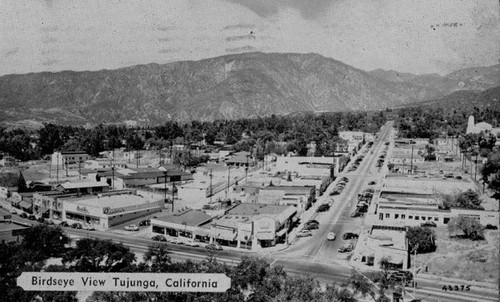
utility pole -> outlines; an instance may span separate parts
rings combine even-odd
[[[79,180],[81,180],[81,160],[79,160],[78,163],[78,168]]]
[[[475,168],[474,179],[476,182],[477,178],[476,180],[477,172],[477,166],[478,152],[476,152],[475,159]]]
[[[175,191],[175,181],[173,181],[172,184],[172,214],[174,211],[174,207]]]
[[[113,166],[111,167],[112,171],[112,191],[116,190],[115,189],[115,167]]]
[[[245,182],[247,182],[248,173],[249,165],[248,161],[249,155],[246,155],[246,160],[245,175]]]
[[[66,157],[65,162],[65,167],[66,173],[66,177],[68,177],[68,160]]]
[[[57,154],[56,165],[56,180],[58,184],[59,176],[59,164],[58,166],[59,160],[59,153]]]
[[[416,267],[417,251],[417,250],[419,246],[417,243],[416,246],[414,248],[414,263],[412,263],[413,271],[413,293],[415,299],[416,297],[416,270],[415,272]]]
[[[414,147],[412,144],[411,149],[411,161],[410,165],[411,163],[410,173],[413,174],[413,155]]]
[[[167,171],[165,171],[163,172],[164,176],[164,202],[166,205],[167,201],[166,195],[167,193]],[[172,196],[173,198],[173,193]]]
[[[226,198],[227,199],[228,192],[230,187],[230,165],[228,165],[228,173],[227,180],[228,178],[227,183]]]
[[[213,195],[212,183],[213,175],[212,170],[211,168],[209,173],[210,181],[210,188],[209,192],[210,198],[210,203],[212,203],[212,193]]]

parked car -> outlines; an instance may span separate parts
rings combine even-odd
[[[367,184],[370,185],[374,185],[377,183],[375,181],[371,181]]]
[[[17,215],[18,213],[15,209],[11,209],[10,212],[12,214]]]
[[[151,220],[147,219],[148,220],[143,220],[139,222],[139,226],[150,226],[151,224]]]
[[[302,230],[297,233],[297,237],[305,237],[312,236],[312,232],[310,230],[304,229]]]
[[[211,243],[205,246],[207,247],[204,247],[208,250],[215,250],[219,251],[223,249],[219,244],[215,243]]]
[[[71,226],[67,223],[69,222],[63,221],[59,224],[59,226],[64,227],[68,227]]]
[[[24,212],[23,212],[19,215],[22,219],[23,218],[27,219],[28,218],[28,214]]]
[[[85,230],[91,231],[95,231],[95,227],[91,225],[87,224],[88,225],[84,225],[83,228]]]
[[[349,232],[345,233],[344,233],[342,237],[344,239],[342,240],[347,240],[357,238],[359,237],[359,235],[355,233]]]
[[[165,236],[161,235],[156,235],[152,237],[151,236],[151,240],[155,241],[166,242],[167,240]]]
[[[188,240],[183,243],[187,246],[194,247],[199,247],[200,245],[199,243],[193,240]]]
[[[309,221],[305,224],[304,229],[308,230],[317,229],[319,228],[319,222],[315,220],[311,220]]]
[[[344,253],[353,251],[352,250],[352,247],[350,246],[342,246],[344,247],[340,247],[337,251],[340,253]]]
[[[336,234],[334,232],[330,232],[329,234],[328,232],[327,239],[327,240],[332,241],[336,239]]]
[[[41,217],[37,218],[39,219],[35,219],[40,223],[45,223],[45,218]]]
[[[184,244],[184,242],[181,238],[177,237],[175,237],[171,239],[170,242],[176,244],[180,245]]]
[[[31,214],[29,215],[28,216],[29,221],[30,220],[35,220],[33,221],[37,220],[37,217],[35,215]]]
[[[133,224],[131,225],[125,226],[124,229],[128,231],[139,231],[139,227],[137,225]]]
[[[352,218],[361,216],[361,213],[357,210],[355,210],[351,215]]]
[[[317,212],[324,212],[329,210],[330,209],[330,205],[328,204],[323,204],[319,206],[317,210]]]
[[[422,225],[420,226],[425,227],[437,227],[437,224],[436,223],[431,221],[428,221],[420,224]]]
[[[73,223],[71,226],[71,228],[78,229],[82,229],[82,224],[78,223]]]

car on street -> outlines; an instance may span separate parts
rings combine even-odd
[[[337,251],[340,253],[344,253],[353,251],[352,250],[352,247],[350,246],[342,246],[344,247],[340,247]]]
[[[127,231],[139,231],[139,227],[137,225],[133,224],[132,225],[128,225],[123,228]]]
[[[356,209],[351,215],[352,218],[361,216],[361,213]]]
[[[34,215],[32,214],[28,216],[28,219],[31,220],[37,220],[37,217]]]
[[[208,250],[214,250],[219,251],[223,249],[219,244],[215,243],[211,243],[205,246],[207,247],[204,247]]]
[[[200,245],[199,243],[193,240],[188,240],[183,243],[187,246],[194,247],[199,247]]]
[[[161,235],[155,235],[151,237],[151,240],[155,241],[166,242],[167,240],[165,236]]]
[[[367,184],[370,185],[374,185],[377,183],[375,181],[371,181]]]
[[[178,237],[175,237],[171,239],[170,238],[169,242],[179,245],[183,245],[185,243],[182,239]]]
[[[334,232],[330,232],[329,234],[328,232],[327,239],[327,240],[332,241],[336,239],[336,234]]]
[[[329,210],[330,209],[330,205],[328,204],[323,204],[319,206],[317,210],[317,212],[325,212]]]
[[[19,215],[22,219],[23,218],[27,219],[28,218],[28,214],[24,212],[23,212]]]
[[[82,224],[78,223],[73,223],[72,225],[71,223],[71,228],[78,229],[82,229]]]
[[[359,237],[359,235],[355,233],[349,232],[342,234],[342,236],[343,240],[347,240],[357,238]]]
[[[71,226],[67,223],[69,222],[63,221],[58,225],[61,227],[69,227]]]
[[[90,225],[84,225],[83,228],[85,230],[91,231],[95,231],[96,230],[94,226]]]
[[[15,209],[11,209],[10,212],[12,214],[17,215],[18,213]]]
[[[319,227],[319,222],[316,220],[308,220],[310,221],[306,222],[305,227],[308,229],[318,229]]]
[[[148,219],[144,220],[143,220],[139,222],[139,226],[149,226],[151,225],[151,221]]]
[[[312,236],[312,232],[309,230],[304,229],[302,230],[297,233],[297,237],[305,237]]]

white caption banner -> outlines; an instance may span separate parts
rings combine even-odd
[[[28,272],[23,272],[17,279],[17,285],[28,291],[130,291],[185,292],[223,292],[230,288],[232,282],[225,274],[183,273],[73,273]]]

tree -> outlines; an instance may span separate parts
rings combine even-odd
[[[26,230],[23,235],[23,241],[20,247],[24,250],[23,254],[31,261],[42,261],[49,258],[61,256],[65,250],[65,245],[71,242],[69,238],[60,227],[55,227],[42,224],[38,224]]]
[[[445,209],[455,208],[472,209],[484,209],[481,205],[481,201],[479,197],[479,193],[471,189],[464,192],[460,192],[453,194],[443,194],[439,196],[440,202],[440,208]]]
[[[22,173],[23,172],[19,172],[19,176],[17,182],[18,193],[28,192],[28,188],[24,177]]]
[[[360,273],[352,269],[351,274],[351,275],[346,283],[352,287],[355,293],[360,293],[363,298],[368,294],[369,294],[373,297],[374,296],[373,289],[373,285],[371,281],[366,277]]]
[[[410,227],[406,233],[406,237],[408,238],[410,250],[413,250],[418,245],[417,251],[419,254],[424,253],[434,252],[436,249],[435,240],[435,236],[434,232],[431,228],[416,226],[418,227]]]
[[[76,248],[66,253],[63,257],[63,263],[68,264],[77,271],[82,272],[117,272],[127,267],[135,261],[135,255],[126,247],[120,243],[115,243],[109,240],[105,240],[90,238],[84,238],[77,241]]]
[[[461,231],[463,233],[463,237],[473,240],[480,240],[484,239],[483,231],[483,227],[476,218],[472,217],[464,216],[460,216],[456,217],[452,217],[448,223],[448,227],[450,235],[453,234],[457,234],[458,231]]]
[[[483,166],[481,172],[483,181],[489,185],[489,187],[497,192],[500,192],[500,181],[499,183],[500,175],[500,149],[490,153],[486,162]]]

